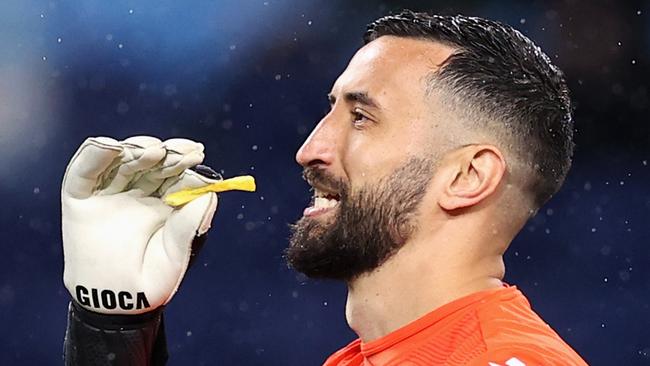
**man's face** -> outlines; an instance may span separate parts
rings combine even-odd
[[[437,120],[432,112],[430,97],[426,95],[427,77],[449,57],[454,49],[427,41],[384,36],[370,43],[359,50],[334,85],[329,95],[331,110],[319,123],[297,153],[296,159],[305,169],[305,177],[314,189],[314,199],[295,226],[287,254],[288,261],[293,267],[309,276],[350,280],[379,266],[402,246],[417,228],[418,211],[433,173]]]

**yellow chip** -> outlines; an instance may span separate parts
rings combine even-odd
[[[211,192],[217,193],[234,190],[254,192],[256,189],[255,180],[251,175],[235,177],[197,188],[187,189],[169,194],[164,197],[164,202],[172,207],[176,207],[187,203],[197,198],[206,193]]]

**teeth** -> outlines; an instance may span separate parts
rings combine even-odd
[[[319,208],[331,208],[337,205],[338,201],[334,199],[329,199],[322,197],[316,197],[315,200],[314,207]]]
[[[316,197],[325,198],[329,196],[334,196],[335,194],[319,190],[320,189],[315,188],[314,191],[314,196]]]

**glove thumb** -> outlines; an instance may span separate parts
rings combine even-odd
[[[216,210],[218,201],[216,193],[208,193],[190,202],[179,209],[172,212],[163,230],[163,241],[166,253],[171,261],[182,265],[186,267],[189,261],[192,250],[191,246],[194,239],[206,233],[210,228],[212,219]]]
[[[212,218],[216,210],[218,200],[215,193],[208,193],[173,211],[162,229],[154,236],[153,241],[147,249],[143,271],[151,292],[151,297],[162,296],[163,305],[169,302],[178,289],[188,267],[192,253],[192,243],[196,237],[206,233],[210,226]],[[166,285],[160,286],[161,282]],[[163,234],[161,238],[157,235]]]

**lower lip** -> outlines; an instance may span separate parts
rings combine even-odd
[[[303,215],[306,217],[314,217],[322,215],[334,209],[339,205],[337,203],[337,206],[331,207],[318,207],[320,208],[312,207],[308,207],[304,209]]]

